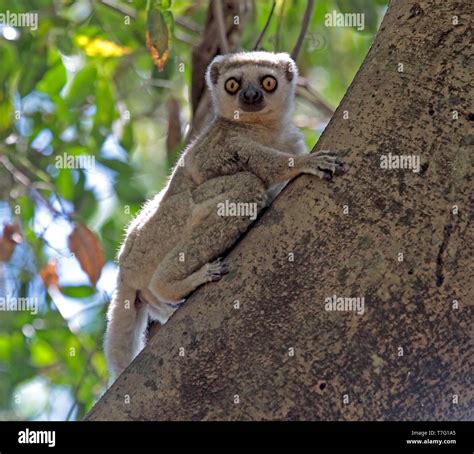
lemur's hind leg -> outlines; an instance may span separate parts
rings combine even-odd
[[[193,200],[196,205],[194,213],[191,217],[192,228],[186,229],[178,244],[164,257],[152,277],[149,288],[156,298],[162,301],[173,302],[180,301],[199,286],[207,282],[218,280],[221,276],[227,272],[227,266],[221,261],[216,259],[236,242],[240,235],[245,232],[255,219],[256,214],[265,206],[266,200],[266,189],[262,181],[250,172],[241,172],[235,175],[223,176],[209,180],[193,192]],[[243,215],[218,211],[224,207],[244,207],[249,210]],[[249,216],[249,211],[255,214]]]

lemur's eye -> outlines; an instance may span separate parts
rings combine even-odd
[[[264,89],[268,92],[273,92],[277,87],[277,81],[274,77],[269,75],[270,76],[265,76],[262,80],[261,84]]]
[[[225,87],[226,91],[230,94],[235,94],[238,90],[240,87],[240,83],[234,78],[229,78],[225,83]]]

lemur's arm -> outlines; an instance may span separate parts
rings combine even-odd
[[[267,147],[255,142],[249,142],[248,146],[242,147],[238,152],[239,158],[245,168],[257,176],[268,186],[289,180],[303,173],[316,175],[323,179],[330,179],[332,175],[343,171],[343,166],[337,157],[330,154],[330,152],[322,151],[311,154],[300,155],[296,155],[279,151],[270,147]]]

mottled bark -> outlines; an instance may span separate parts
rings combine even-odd
[[[232,272],[221,281],[198,289],[91,411],[89,420],[259,420],[264,419],[303,420],[464,420],[473,418],[469,334],[470,310],[474,283],[470,252],[474,237],[468,223],[472,189],[472,81],[468,64],[472,49],[469,22],[473,16],[473,2],[445,0],[415,2],[400,0],[392,2],[369,54],[317,146],[322,149],[345,150],[348,173],[327,183],[310,176],[297,178],[227,257]],[[365,297],[365,314],[325,311],[325,298],[335,295],[343,297]],[[381,154],[420,155],[421,171],[383,169],[380,165]]]

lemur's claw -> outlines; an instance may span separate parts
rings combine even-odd
[[[228,273],[229,269],[227,263],[224,263],[222,257],[217,258],[214,262],[207,264],[208,268],[207,272],[208,276],[208,280],[212,282],[216,281],[222,278],[222,276]]]
[[[340,175],[344,173],[345,173],[345,171],[344,164],[341,162],[337,163],[336,164],[335,170],[334,174],[336,175]]]
[[[229,273],[229,269],[228,264],[224,263],[223,266],[223,272],[224,274],[228,274]]]
[[[186,301],[186,299],[182,299],[172,303],[166,303],[168,306],[174,309],[176,309],[182,306]]]
[[[332,179],[333,175],[334,174],[330,171],[326,169],[323,169],[319,167],[318,168],[323,174],[322,179],[328,181],[330,181]]]

